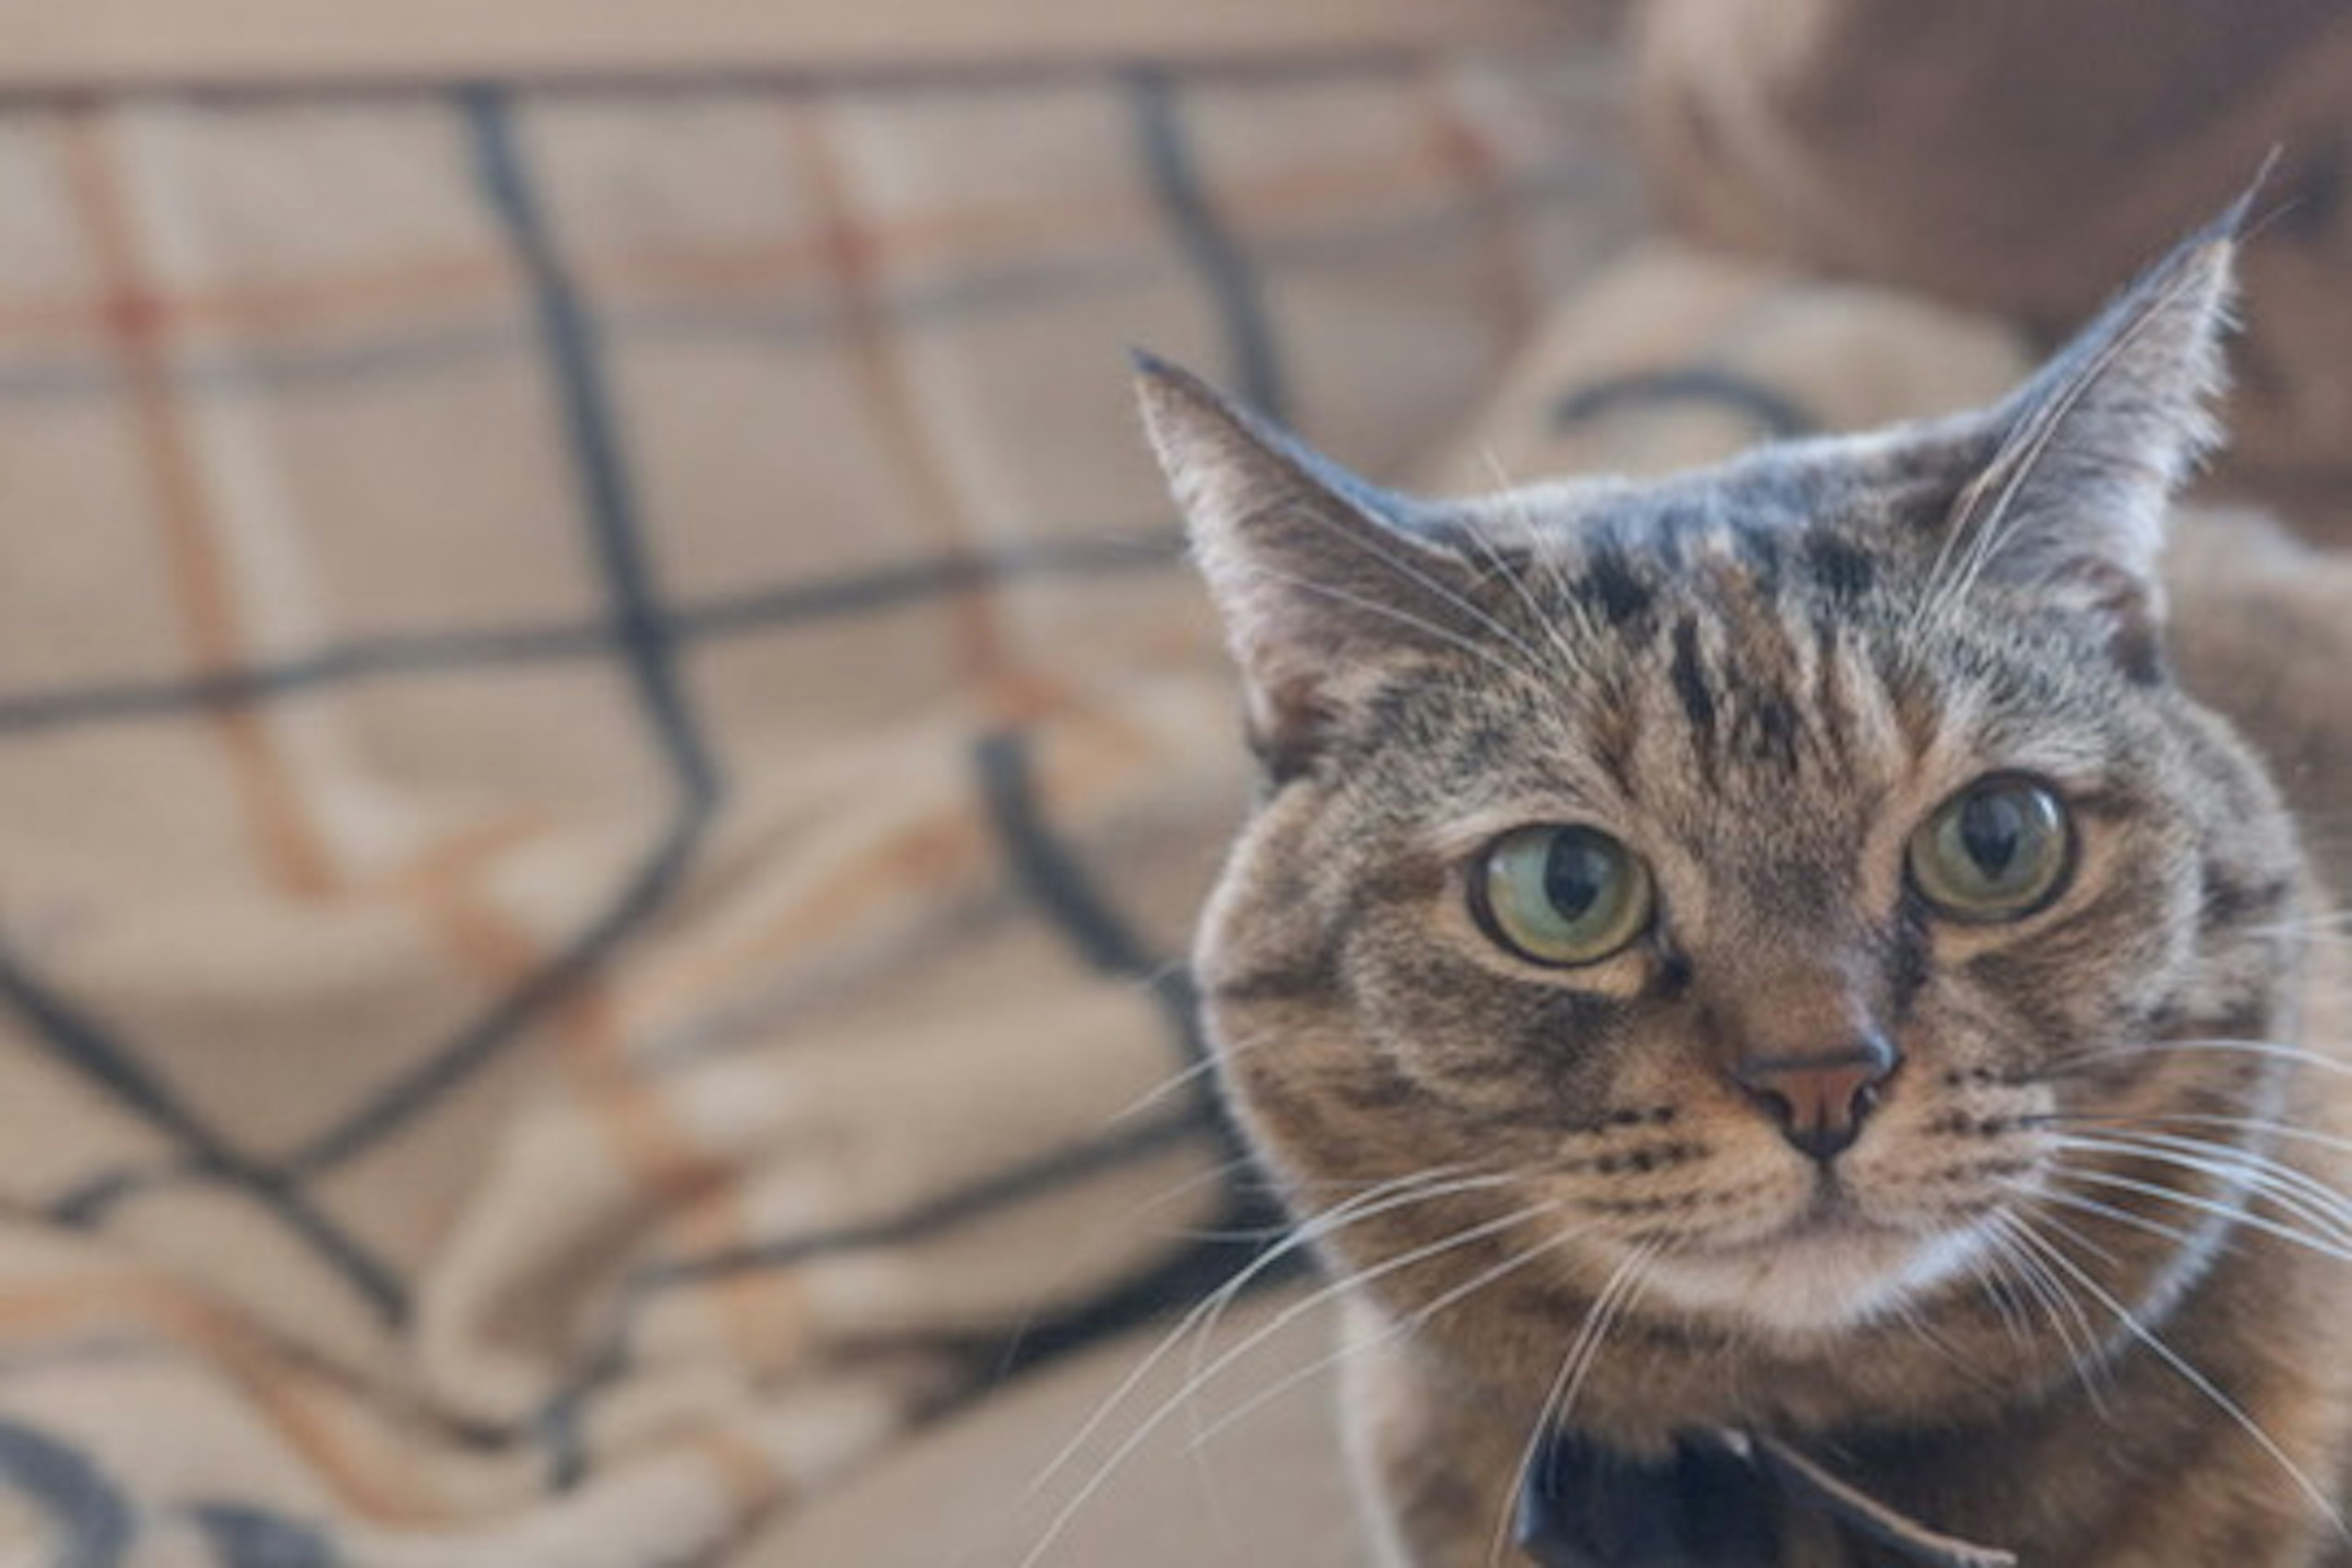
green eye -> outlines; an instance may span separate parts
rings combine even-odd
[[[2020,919],[2048,905],[2061,889],[2074,864],[2074,835],[2065,807],[2050,789],[2029,779],[1997,775],[1973,784],[1941,805],[1910,838],[1908,868],[1915,889],[1941,913],[1959,921],[1986,923]]]
[[[1585,826],[1536,826],[1516,830],[1495,841],[1474,868],[1471,888],[1472,910],[1488,937],[1522,958],[1545,965],[1571,966],[1593,963],[1622,950],[1648,926],[1655,898],[1647,867],[1614,837]]]

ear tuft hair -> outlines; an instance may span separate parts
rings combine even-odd
[[[2176,491],[2220,438],[2211,406],[2226,380],[2222,342],[2231,323],[2235,256],[2254,192],[2250,189],[2230,209],[2179,245],[2119,296],[1995,415],[2005,433],[1994,458],[1961,492],[1949,522],[1951,548],[1973,575],[2041,591],[2058,604],[2113,616],[2122,647],[2151,661],[2163,610],[2158,566],[2168,510]]]
[[[1471,586],[1463,561],[1415,531],[1416,504],[1361,480],[1220,395],[1197,376],[1140,351],[1129,351],[1150,439],[1188,523],[1193,553],[1223,618],[1247,687],[1254,734],[1278,770],[1312,752],[1331,716],[1335,679],[1382,654],[1475,643],[1465,616]]]

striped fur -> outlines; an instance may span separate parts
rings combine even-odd
[[[1765,448],[1727,466],[1643,487],[1584,479],[1443,507],[1377,493],[1168,366],[1146,363],[1145,408],[1244,668],[1267,786],[1204,922],[1199,968],[1230,1100],[1303,1215],[1387,1186],[1409,1198],[1332,1217],[1319,1250],[1351,1288],[1353,1426],[1389,1557],[1414,1568],[1469,1568],[1492,1562],[1530,1436],[1549,1420],[1638,1453],[1713,1425],[1777,1433],[1925,1522],[2042,1564],[2342,1564],[2352,1389],[2352,1068],[2320,895],[2288,813],[2251,752],[2167,670],[2158,560],[2170,493],[2206,440],[2236,218],[2184,245],[2010,403],[1940,425]],[[1650,863],[1662,911],[1641,942],[1585,969],[1538,969],[1486,941],[1468,910],[1467,866],[1503,830],[1554,821],[1601,826]],[[2056,902],[2011,924],[1965,926],[1936,919],[1904,882],[1904,844],[1940,801],[1995,772],[2051,780],[2074,811],[2079,864]],[[1859,1017],[1895,1041],[1902,1061],[1823,1204],[1823,1169],[1787,1145],[1727,1070],[1738,1053],[1814,1047]],[[1792,1525],[1786,1561],[1812,1566],[1876,1560]]]

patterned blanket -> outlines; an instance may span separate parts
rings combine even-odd
[[[0,103],[0,1563],[607,1568],[718,1561],[740,1533],[1001,1373],[1187,1295],[1233,1263],[1222,1229],[1248,1197],[1199,1082],[1180,953],[1242,785],[1227,684],[1127,404],[1121,345],[1136,338],[1192,361],[1343,452],[1403,460],[1486,393],[1541,310],[1633,226],[1609,48],[1571,26],[1219,58],[998,60],[973,71],[720,73],[703,79],[36,86]]]

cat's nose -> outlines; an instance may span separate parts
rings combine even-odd
[[[1875,1030],[1868,1030],[1841,1051],[1798,1057],[1760,1055],[1742,1058],[1733,1068],[1732,1076],[1775,1123],[1790,1144],[1814,1160],[1827,1163],[1853,1144],[1899,1059],[1893,1045]]]

